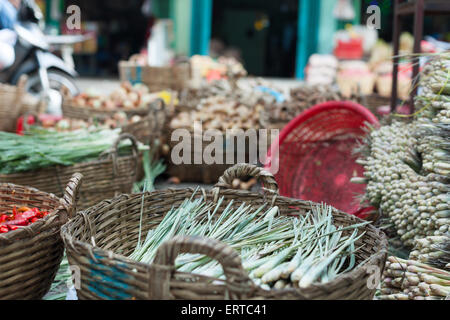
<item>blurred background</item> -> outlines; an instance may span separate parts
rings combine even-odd
[[[250,75],[267,77],[303,79],[308,59],[312,53],[331,54],[336,49],[338,40],[347,37],[343,32],[351,33],[349,25],[356,27],[364,24],[369,17],[367,7],[371,5],[379,5],[381,14],[381,28],[377,33],[376,37],[389,43],[392,39],[393,31],[393,0],[316,0],[159,0],[110,0],[106,1],[74,0],[37,0],[44,14],[47,34],[58,34],[75,33],[64,26],[67,18],[66,8],[71,5],[78,5],[81,9],[82,29],[79,33],[95,35],[91,40],[75,45],[73,55],[77,71],[81,76],[98,77],[112,77],[118,74],[118,61],[127,59],[133,54],[147,51],[149,39],[152,33],[156,33],[164,39],[169,57],[181,56],[208,55],[213,57],[232,56],[241,61]],[[447,16],[425,17],[424,33],[442,41],[449,40],[450,21]],[[404,20],[403,31],[413,32],[413,17],[408,17]],[[366,46],[363,54],[370,55],[370,48],[376,41],[369,37],[364,37],[372,43],[362,43]],[[367,30],[353,28],[355,33],[364,35]]]

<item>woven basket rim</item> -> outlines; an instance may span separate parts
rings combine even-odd
[[[106,205],[113,205],[120,200],[124,200],[123,196],[129,201],[132,199],[141,197],[144,194],[149,197],[157,194],[161,195],[172,191],[192,193],[196,190],[192,188],[175,189],[170,188],[168,189],[129,195],[123,194],[111,199],[105,200],[87,209],[77,213],[78,214],[61,228],[61,235],[65,243],[76,244],[84,248],[93,253],[97,253],[101,256],[126,262],[147,269],[152,266],[160,266],[153,262],[149,264],[137,261],[115,252],[111,250],[106,250],[99,247],[95,247],[90,243],[81,241],[73,238],[70,231],[74,224],[79,222],[83,215],[89,214]],[[364,227],[368,228],[372,231],[379,237],[377,242],[379,250],[374,254],[363,264],[361,263],[349,272],[340,275],[332,281],[325,283],[314,283],[306,289],[325,289],[325,288],[349,279],[358,279],[361,274],[367,273],[368,266],[373,265],[380,265],[373,261],[378,261],[384,257],[387,253],[388,246],[387,237],[382,231],[371,224],[369,224]],[[241,195],[264,196],[254,192],[242,190],[224,189],[225,193],[220,196],[227,196],[237,198]],[[364,222],[363,220],[332,207],[333,214],[338,214],[352,220],[353,223]],[[277,195],[276,200],[286,200],[300,204],[318,204],[311,201],[296,199]],[[294,292],[302,296],[302,289],[296,289],[281,289],[276,291],[285,293],[290,292]],[[263,289],[255,284],[259,291]],[[103,211],[108,212],[105,208]],[[265,201],[269,202],[269,198]]]
[[[149,109],[147,106],[138,108],[130,109],[125,109],[117,108],[113,110],[106,110],[91,108],[93,107],[75,105],[73,102],[73,98],[65,98],[63,102],[63,108],[65,107],[69,107],[69,108],[81,110],[92,113],[97,114],[107,115],[119,112],[132,113],[136,113],[143,114],[148,113]]]

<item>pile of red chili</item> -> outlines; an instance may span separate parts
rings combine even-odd
[[[30,225],[38,220],[43,218],[49,214],[49,212],[40,211],[39,209],[35,208],[22,207],[17,210],[14,206],[12,214],[0,214],[0,234],[5,233],[16,230],[21,227]]]

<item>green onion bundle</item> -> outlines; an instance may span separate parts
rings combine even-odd
[[[166,166],[164,165],[163,160],[154,160],[154,154],[153,150],[147,150],[143,152],[143,168],[145,177],[142,181],[136,182],[133,186],[133,193],[137,193],[150,191],[154,191],[154,184],[157,177],[162,174],[166,170]]]
[[[34,170],[55,165],[60,165],[67,166],[82,162],[86,162],[98,159],[99,155],[106,151],[111,149],[114,143],[120,135],[120,129],[110,130],[111,129],[95,130],[79,130],[63,133],[35,129],[30,131],[26,136],[20,136],[12,133],[0,132],[0,174],[8,174]],[[119,151],[123,152],[130,147],[130,141],[124,141],[120,146]]]
[[[304,216],[300,215],[295,217],[277,216],[279,212],[278,207],[267,208],[263,206],[255,210],[251,206],[244,203],[237,207],[232,200],[221,213],[219,209],[225,198],[220,198],[217,204],[208,203],[202,198],[194,198],[195,193],[190,199],[186,199],[179,207],[172,208],[156,228],[149,231],[144,241],[139,240],[136,250],[129,257],[144,263],[152,263],[159,245],[177,235],[209,237],[225,243],[240,253],[244,267],[256,284],[266,289],[296,287],[305,288],[314,283],[325,283],[331,281],[341,274],[352,270],[356,265],[356,253],[360,248],[356,247],[356,242],[365,234],[357,229],[369,223],[365,222],[346,227],[336,227],[333,223],[332,208],[325,205],[312,206],[312,210]],[[175,261],[178,271],[195,273],[224,280],[223,268],[217,262],[199,254],[183,254]]]

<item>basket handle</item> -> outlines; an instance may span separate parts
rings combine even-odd
[[[113,152],[116,157],[118,157],[119,144],[124,140],[130,140],[132,144],[132,153],[135,158],[137,158],[138,154],[138,144],[136,139],[132,134],[126,133],[122,133],[116,140],[113,146],[112,152]]]
[[[241,163],[242,164],[237,164],[230,168],[226,170],[222,176],[220,177],[218,182],[212,190],[214,197],[214,201],[218,201],[218,196],[221,188],[228,189],[232,189],[232,183],[235,178],[240,179],[248,177],[252,177],[260,180],[263,185],[263,191],[266,193],[270,193],[276,196],[279,194],[279,190],[278,185],[273,175],[269,172],[264,169],[251,164]]]
[[[123,133],[119,135],[119,136],[115,141],[110,149],[103,151],[98,157],[99,160],[106,158],[111,155],[114,158],[118,158],[118,152],[120,143],[121,141],[129,139],[132,143],[132,154],[136,159],[138,155],[138,144],[136,139],[132,134],[128,133]]]
[[[19,96],[17,97],[20,98],[26,93],[25,87],[27,83],[28,79],[28,76],[26,75],[21,75],[19,79],[17,85],[18,90],[17,92]]]
[[[66,209],[68,216],[62,218],[63,223],[65,223],[75,215],[76,211],[76,207],[80,189],[82,184],[83,175],[80,173],[73,174],[66,187],[63,197],[61,201],[63,205]]]
[[[118,151],[120,142],[127,139],[131,141],[132,143],[132,153],[134,160],[134,168],[136,169],[138,162],[138,144],[136,139],[132,134],[126,133],[122,133],[116,140],[113,145],[111,149],[107,150],[106,150],[99,155],[98,159],[102,159],[111,157],[113,162],[113,175],[117,175],[118,166],[117,161],[119,157]]]
[[[63,99],[68,100],[72,98],[73,98],[73,97],[70,91],[67,87],[63,86],[60,88],[60,92],[63,98]]]
[[[151,274],[152,283],[149,290],[149,299],[171,299],[170,286],[170,280],[175,269],[175,261],[178,256],[183,253],[200,254],[205,255],[219,262],[222,266],[226,279],[226,284],[231,299],[235,298],[237,292],[242,299],[254,288],[253,284],[242,265],[241,258],[237,252],[227,245],[217,240],[203,237],[185,236],[177,236],[172,239],[162,244],[158,249],[153,264],[154,268],[151,269],[152,275]]]

